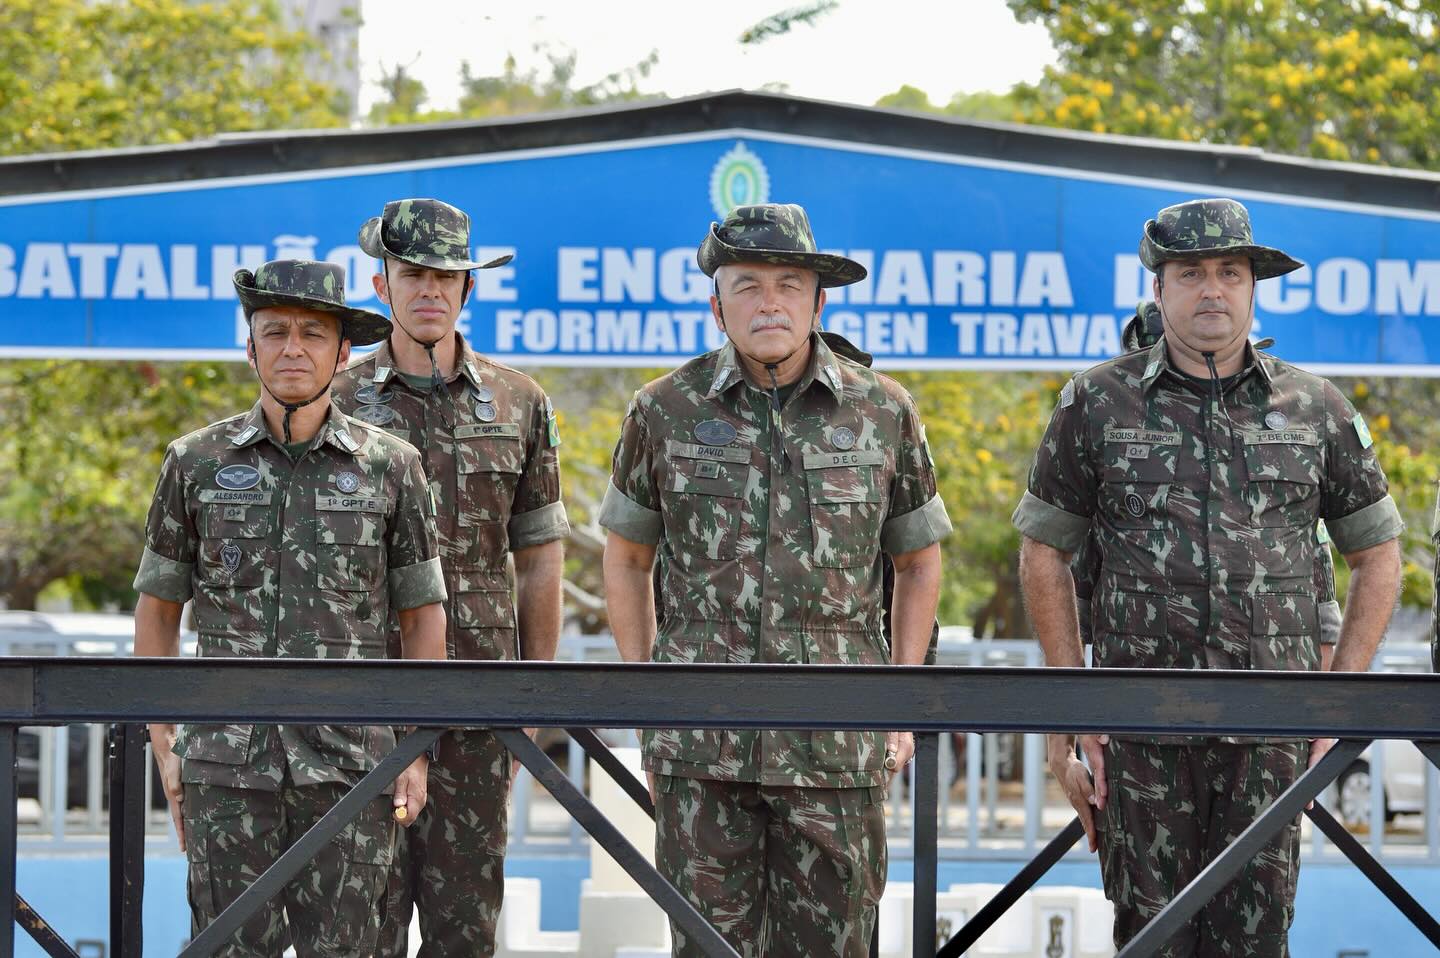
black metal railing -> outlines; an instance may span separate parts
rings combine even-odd
[[[111,745],[111,954],[141,956],[140,902],[143,890],[143,726],[150,721],[384,724],[420,725],[181,954],[209,955],[445,728],[493,727],[524,765],[710,956],[734,956],[732,949],[521,731],[526,726],[574,728],[583,746],[645,808],[646,790],[584,729],[633,727],[910,729],[916,731],[914,955],[932,955],[935,940],[938,733],[951,731],[1165,733],[1340,737],[1346,739],[1299,779],[1120,953],[1125,958],[1150,955],[1232,877],[1243,862],[1318,795],[1372,738],[1415,739],[1432,763],[1440,760],[1440,690],[1431,675],[831,666],[630,665],[510,662],[342,662],[245,659],[128,660],[0,658],[0,796],[0,871],[0,958],[12,955],[17,920],[52,955],[75,954],[15,893],[15,742],[19,725],[117,722]],[[939,952],[958,956],[1075,842],[1080,831],[1072,822]],[[1431,941],[1440,945],[1437,923],[1318,805],[1309,815]]]

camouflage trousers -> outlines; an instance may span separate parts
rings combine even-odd
[[[503,897],[511,755],[494,735],[483,731],[453,730],[440,737],[438,758],[429,765],[427,805],[411,828],[400,830],[390,876],[386,919],[381,932],[379,954],[393,958],[404,958],[408,953],[408,932],[413,911],[419,912],[421,958],[448,956],[488,956],[494,954],[496,927]]]
[[[390,863],[393,828],[389,797],[377,796],[279,894],[257,912],[215,953],[223,958],[281,955],[290,943],[299,958],[373,955],[384,902],[385,877]],[[349,790],[344,784],[288,786],[277,792],[186,783],[183,810],[188,865],[188,895],[192,916],[192,936],[207,927]]]
[[[882,788],[843,789],[782,787],[657,775],[656,866],[744,958],[864,958],[867,954],[888,866]],[[672,923],[675,958],[701,955]]]
[[[1118,949],[1130,940],[1252,822],[1305,770],[1309,745],[1305,744],[1163,746],[1112,739],[1104,752],[1109,801],[1099,816],[1101,864],[1106,895],[1115,906],[1114,941]],[[1159,958],[1242,956],[1246,958],[1286,958],[1299,865],[1299,820],[1288,823],[1183,929],[1170,938],[1158,954]]]

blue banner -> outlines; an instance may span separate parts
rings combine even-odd
[[[379,309],[371,284],[376,265],[355,243],[359,225],[393,198],[436,195],[469,211],[476,259],[515,252],[511,265],[481,273],[461,325],[478,350],[514,364],[668,366],[720,343],[708,306],[709,283],[695,265],[694,253],[710,222],[735,204],[769,200],[805,204],[821,246],[857,258],[871,269],[866,282],[832,292],[823,321],[893,368],[1054,369],[1081,367],[1118,352],[1120,329],[1151,284],[1135,253],[1143,222],[1165,205],[1218,191],[1189,185],[731,129],[720,132],[392,165],[0,199],[0,355],[242,359],[245,327],[229,278],[236,268],[285,257],[327,259],[346,266],[350,302]],[[1306,261],[1307,269],[1257,286],[1257,335],[1275,336],[1277,355],[1324,373],[1430,374],[1440,355],[1440,215],[1268,194],[1243,194],[1260,240]]]

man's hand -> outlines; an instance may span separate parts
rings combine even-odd
[[[1075,755],[1070,736],[1051,734],[1047,739],[1050,768],[1082,822],[1091,852],[1096,851],[1098,846],[1095,813],[1104,808],[1108,798],[1104,761],[1104,747],[1109,741],[1109,735],[1080,735],[1080,745],[1090,765],[1088,769]]]
[[[913,757],[915,749],[913,734],[909,732],[887,732],[885,742],[885,784],[888,788],[894,776],[907,766]]]
[[[428,758],[422,754],[413,761],[396,779],[393,799],[394,813],[397,820],[407,827],[413,824],[426,804],[428,791]],[[403,816],[400,809],[404,809]]]
[[[658,795],[656,773],[647,770],[646,775],[649,793],[652,801],[652,806],[658,806]]]
[[[179,848],[182,852],[186,850],[186,837],[183,814],[184,790],[181,780],[181,759],[167,748],[154,748],[155,758],[169,809],[179,842]]]

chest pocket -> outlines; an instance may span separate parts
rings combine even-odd
[[[1323,469],[1317,432],[1310,429],[1255,431],[1244,434],[1244,454],[1247,473],[1246,498],[1252,524],[1260,528],[1311,526],[1318,515],[1319,484]]]
[[[880,478],[885,462],[884,453],[878,450],[856,450],[845,452],[807,453],[803,458],[813,538],[812,558],[815,566],[823,568],[845,568],[868,565],[876,559],[880,546],[880,533],[885,513],[884,497]]]
[[[523,465],[523,450],[517,423],[468,423],[455,427],[458,513],[455,563],[458,568],[487,568],[503,566],[508,548],[507,526]]]
[[[273,566],[273,550],[269,541],[275,518],[270,507],[271,493],[248,493],[249,502],[205,501],[210,498],[203,493],[199,513],[200,548],[199,571],[201,580],[211,586],[248,589],[263,586],[267,570]]]
[[[344,496],[317,492],[316,513],[316,560],[317,586],[320,590],[373,592],[382,585],[385,566],[382,545],[389,503],[384,497]]]
[[[1173,450],[1159,444],[1106,442],[1106,462],[1102,474],[1099,507],[1103,516],[1117,529],[1149,531],[1164,531],[1171,506],[1170,502],[1173,485]]]
[[[750,450],[748,446],[705,446],[671,440],[667,442],[661,498],[662,516],[667,537],[671,538],[677,560],[688,567],[696,559],[727,561],[736,558],[744,493],[750,470]]]

